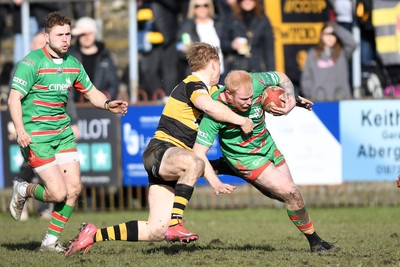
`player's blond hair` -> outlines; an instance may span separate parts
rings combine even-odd
[[[252,77],[247,71],[239,70],[233,70],[228,73],[224,81],[226,89],[227,90],[232,94],[234,94],[239,88],[243,88],[248,87],[252,85]]]
[[[193,72],[197,71],[202,70],[207,66],[210,61],[215,60],[219,62],[219,48],[203,42],[196,42],[189,46],[189,47],[186,53],[186,58],[190,67]]]

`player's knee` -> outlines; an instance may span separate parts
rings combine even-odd
[[[79,182],[72,184],[68,185],[68,194],[67,198],[70,199],[74,199],[78,197],[81,192],[83,188],[82,182],[80,180]]]
[[[81,192],[83,188],[83,185],[81,181],[79,181],[75,186],[74,191],[75,189],[75,193],[79,195]]]
[[[304,201],[301,194],[299,188],[295,185],[291,185],[293,186],[288,187],[285,193],[285,199],[287,199],[287,201],[291,203],[295,203],[298,206],[304,206]]]
[[[66,188],[62,187],[57,188],[59,189],[53,190],[48,191],[47,198],[46,196],[46,201],[51,202],[57,203],[66,201],[67,196],[67,192]]]
[[[192,160],[194,160],[194,165],[199,175],[199,176],[203,175],[205,168],[205,164],[203,160],[200,158],[196,157]]]

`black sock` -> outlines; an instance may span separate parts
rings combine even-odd
[[[304,234],[306,237],[311,246],[318,244],[321,240],[321,239],[316,232],[316,230],[314,233],[310,234]]]

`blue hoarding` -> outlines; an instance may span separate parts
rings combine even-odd
[[[121,128],[122,138],[121,138],[123,174],[123,185],[126,186],[138,185],[145,186],[148,182],[147,174],[143,166],[142,155],[148,143],[153,136],[158,124],[164,106],[130,106],[127,115],[122,117],[121,124]],[[207,155],[209,159],[215,159],[221,157],[218,141],[216,141],[210,149]],[[234,184],[243,183],[245,182],[241,179],[236,177],[225,175],[221,175],[220,177],[223,182]],[[208,184],[202,177],[197,184],[202,185]]]

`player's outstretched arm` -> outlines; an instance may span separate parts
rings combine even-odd
[[[207,157],[206,158],[206,154],[209,149],[209,148],[196,142],[193,148],[193,152],[205,162],[205,171],[203,176],[208,182],[210,184],[214,191],[215,195],[224,194],[229,194],[235,190],[237,186],[233,186],[229,184],[222,183],[221,181],[215,173]]]
[[[128,103],[126,101],[118,100],[109,100],[106,96],[106,95],[96,88],[94,86],[94,88],[85,94],[84,95],[95,107],[111,111],[112,113],[125,115],[127,112],[128,107]]]
[[[254,126],[252,120],[246,117],[241,116],[232,111],[232,110],[223,104],[219,102],[214,100],[208,95],[204,94],[196,98],[193,104],[199,109],[217,121],[222,122],[226,122],[240,126],[243,133],[250,134],[253,130]]]

